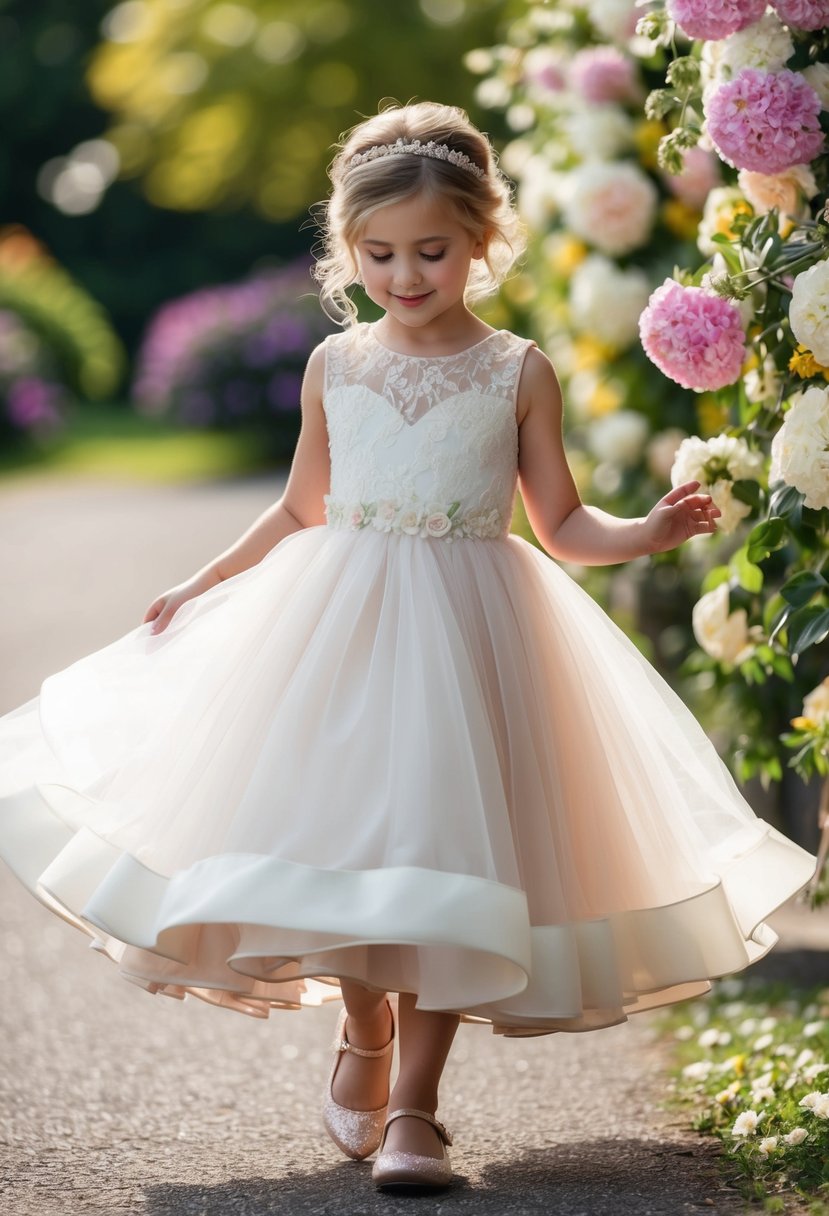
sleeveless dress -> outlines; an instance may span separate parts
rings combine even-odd
[[[43,681],[39,695],[0,720],[0,855],[40,901],[86,933],[126,978],[157,994],[195,997],[257,1016],[338,996],[341,976],[387,990],[416,992],[422,1009],[454,1011],[509,1035],[585,1030],[619,1022],[632,1012],[700,994],[711,978],[739,970],[763,955],[777,939],[762,919],[811,879],[815,859],[755,816],[690,712],[595,603],[552,559],[509,531],[517,480],[516,386],[530,342],[498,330],[458,355],[423,359],[391,352],[365,322],[327,340],[324,405],[332,460],[325,523],[284,537],[260,563],[187,602],[159,636],[146,624]]]

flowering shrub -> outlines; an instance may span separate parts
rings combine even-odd
[[[744,1196],[759,1199],[792,1191],[805,1198],[813,1197],[826,1186],[826,1163],[829,1152],[829,990],[771,989],[751,980],[729,979],[718,984],[713,996],[663,1015],[662,1028],[673,1044],[676,1061],[674,1092],[679,1103],[695,1110],[694,1128],[721,1141],[728,1171],[739,1175]]]
[[[306,263],[280,270],[263,272],[242,283],[206,288],[165,304],[150,322],[137,358],[132,392],[137,410],[148,415],[168,415],[189,426],[226,428],[253,427],[261,432],[263,443],[273,456],[290,457],[299,431],[301,376],[310,351],[331,329],[312,290]]]
[[[10,225],[0,230],[0,440],[10,443],[28,440],[40,444],[63,432],[73,407],[85,400],[99,399],[111,393],[118,386],[125,355],[101,308],[54,262],[43,245],[21,225]]]

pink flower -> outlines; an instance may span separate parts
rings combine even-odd
[[[725,38],[761,18],[766,10],[766,0],[668,0],[667,7],[668,14],[677,22],[688,37],[694,39],[717,40]]]
[[[754,68],[745,68],[734,79],[720,85],[707,99],[706,114],[708,133],[722,159],[733,166],[770,175],[780,173],[794,165],[808,163],[823,151],[824,139],[819,122],[821,103],[817,94],[800,74],[785,69],[775,73],[766,73]]]
[[[620,102],[633,100],[637,93],[637,75],[633,61],[616,47],[608,46],[586,48],[578,52],[573,59],[570,69],[570,84],[585,100],[595,103]]]
[[[745,354],[745,340],[738,306],[730,300],[710,294],[698,287],[684,287],[669,278],[653,294],[639,321],[640,336],[645,353],[664,374],[684,387],[699,390],[715,390],[733,383],[739,378]]]
[[[683,150],[682,157],[683,166],[680,174],[663,174],[664,182],[674,195],[689,206],[701,210],[710,192],[722,182],[719,160],[714,154],[698,146]]]
[[[825,0],[771,0],[774,8],[783,22],[796,29],[805,30],[816,30],[829,25],[829,11]]]

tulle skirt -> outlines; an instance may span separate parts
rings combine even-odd
[[[519,538],[444,540],[318,526],[288,535],[257,565],[186,603],[161,635],[145,624],[43,681],[40,694],[0,720],[0,856],[43,903],[85,932],[126,978],[155,993],[196,997],[257,1016],[338,996],[342,977],[385,990],[415,992],[421,1008],[458,1012],[508,1035],[591,1029],[623,1020],[629,1013],[704,992],[710,978],[739,970],[763,955],[777,940],[763,919],[811,878],[815,859],[754,815],[691,713],[587,594],[548,557]]]

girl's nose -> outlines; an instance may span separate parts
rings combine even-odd
[[[421,271],[414,262],[408,263],[404,261],[399,261],[398,263],[396,276],[398,284],[401,288],[411,286],[420,282],[421,278]]]

